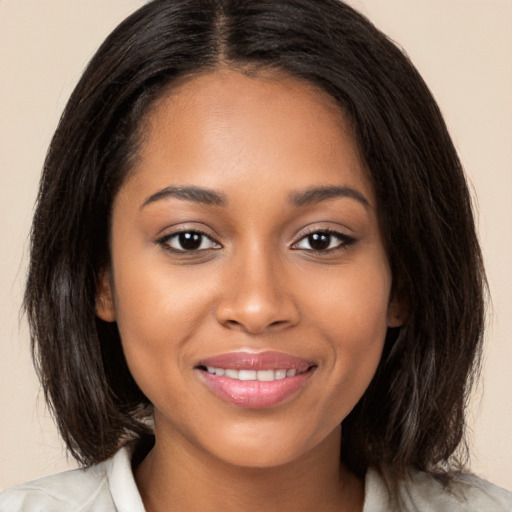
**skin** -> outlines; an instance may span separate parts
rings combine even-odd
[[[248,76],[229,69],[193,77],[177,86],[151,110],[138,160],[114,201],[111,238],[112,268],[104,273],[98,290],[97,313],[102,319],[118,323],[127,362],[136,382],[155,406],[156,445],[136,471],[136,480],[148,512],[179,510],[354,511],[363,509],[364,484],[339,464],[341,422],[359,400],[372,379],[380,359],[387,327],[401,325],[401,306],[390,297],[392,278],[377,218],[375,197],[349,128],[334,100],[309,84],[281,74]],[[201,359],[240,350],[256,352],[273,350],[315,362],[314,372],[298,392],[275,406],[261,409],[242,408],[217,397],[203,382],[195,365]],[[221,193],[226,204],[205,204],[159,192],[169,187],[196,186]],[[293,195],[315,187],[347,187],[353,192],[298,205],[289,200]],[[200,249],[182,252],[176,232],[204,231]],[[330,249],[314,252],[308,235],[328,230],[342,234],[327,236]]]

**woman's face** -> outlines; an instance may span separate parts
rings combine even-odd
[[[157,441],[163,439],[240,466],[267,467],[290,462],[317,448],[339,449],[340,425],[370,383],[379,362],[388,325],[399,322],[390,312],[391,274],[379,228],[374,193],[364,171],[351,132],[334,100],[306,83],[283,75],[250,77],[228,70],[198,76],[174,88],[170,95],[160,100],[150,115],[138,161],[114,201],[111,238],[112,267],[101,283],[97,303],[98,316],[108,321],[117,321],[128,365],[140,388],[154,405]]]

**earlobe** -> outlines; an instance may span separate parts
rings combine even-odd
[[[403,326],[406,322],[408,315],[406,304],[404,300],[398,297],[394,296],[391,301],[388,308],[388,317],[387,321],[388,327],[399,327]]]
[[[110,277],[110,272],[103,270],[98,274],[96,289],[95,306],[96,314],[100,319],[109,322],[114,322],[116,319],[116,315],[113,297],[111,280]]]

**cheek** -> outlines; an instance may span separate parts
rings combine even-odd
[[[175,337],[171,334],[192,328],[199,317],[204,315],[212,301],[211,297],[216,285],[212,280],[216,272],[211,266],[183,265],[171,265],[163,249],[148,247],[140,242],[134,242],[136,248],[125,258],[122,253],[113,255],[116,262],[114,270],[115,296],[116,311],[118,322],[128,336],[137,332],[146,332],[154,342],[163,335],[168,343]]]
[[[135,259],[117,260],[114,278],[117,321],[125,355],[132,374],[142,388],[170,374],[179,375],[176,371],[187,354],[190,340],[197,338],[197,332],[207,317],[213,314],[213,298],[216,287],[208,278],[212,271],[180,268],[178,273],[169,265],[162,261],[161,254],[142,261]]]
[[[391,275],[385,259],[379,258],[380,264],[364,265],[357,269],[352,268],[345,276],[338,275],[318,286],[310,308],[310,322],[316,324],[328,346],[323,363],[324,367],[331,374],[335,400],[341,400],[345,406],[342,413],[346,415],[363,394],[374,375],[380,360],[387,331],[388,306],[391,283]]]
[[[379,335],[386,332],[389,300],[391,283],[391,275],[385,259],[379,258],[372,264],[360,264],[345,268],[338,269],[322,278],[304,285],[305,289],[315,290],[308,305],[312,320],[316,320],[326,334],[335,339],[346,340],[350,344],[351,339],[355,345],[363,347],[372,344]]]

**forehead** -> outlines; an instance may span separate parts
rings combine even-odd
[[[235,178],[240,182],[254,179],[255,175],[270,184],[276,180],[293,180],[295,188],[310,186],[316,181],[320,184],[347,184],[342,181],[356,182],[367,190],[371,188],[348,122],[341,108],[331,96],[305,81],[280,73],[259,73],[251,76],[230,70],[222,70],[192,77],[174,86],[154,104],[143,127],[143,142],[132,174],[136,181],[150,181],[153,188],[169,185],[170,180],[178,184],[189,184],[196,181],[211,187],[228,186],[228,178]]]

